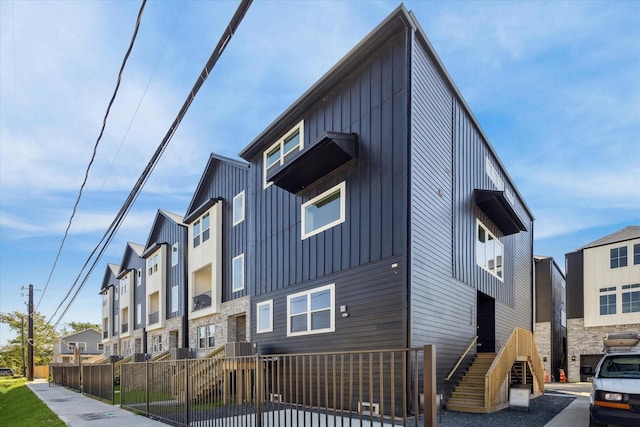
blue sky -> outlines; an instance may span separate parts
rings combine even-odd
[[[625,226],[640,223],[640,1],[534,1],[407,1],[404,6],[413,11],[535,216],[535,254],[552,256],[563,267],[564,254]],[[116,81],[117,73],[132,34],[140,1],[0,1],[0,312],[27,309],[21,287],[34,283],[38,303],[50,273]],[[158,207],[184,215],[211,151],[232,158],[379,23],[399,5],[397,1],[255,1],[187,115],[110,247],[62,322],[77,321],[100,322],[99,288],[107,262],[119,263],[127,241],[144,244]],[[51,317],[168,129],[237,6],[237,1],[165,1],[149,2],[81,202],[61,256],[38,310]],[[0,345],[6,342],[9,332],[1,327]]]

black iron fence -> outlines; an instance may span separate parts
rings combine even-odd
[[[174,425],[217,426],[278,426],[347,425],[351,426],[394,425],[435,425],[435,393],[432,378],[434,368],[432,347],[425,348],[355,352],[339,352],[304,354],[261,355],[215,359],[180,360],[156,362],[130,363],[121,365],[121,406],[140,412]]]
[[[80,366],[74,365],[50,365],[50,372],[51,378],[50,385],[63,386],[79,392],[81,392],[81,375]]]
[[[82,389],[83,393],[103,400],[113,404],[115,403],[115,383],[114,364],[98,364],[96,365],[84,365],[82,371]]]

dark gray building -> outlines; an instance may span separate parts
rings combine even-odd
[[[442,381],[474,337],[479,336],[477,352],[495,352],[516,327],[533,330],[533,215],[413,15],[402,6],[397,9],[283,113],[239,154],[250,163],[247,188],[247,282],[251,297],[251,336],[260,353],[280,353],[410,347],[436,343],[438,387],[446,396],[456,383]]]
[[[539,351],[543,359],[543,364],[549,375],[549,380],[560,381],[559,369],[563,369],[566,375],[567,365],[567,319],[566,296],[566,283],[564,274],[553,258],[549,257],[535,256],[535,311],[536,321],[534,334]]]

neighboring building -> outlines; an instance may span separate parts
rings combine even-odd
[[[495,352],[511,335],[515,327],[533,330],[533,217],[509,175],[412,14],[401,6],[374,30],[239,154],[250,163],[246,196],[247,212],[246,285],[251,291],[251,339],[261,354],[399,348],[436,344],[438,389],[447,396],[470,362],[468,358],[452,382],[442,381],[477,334],[479,352]],[[214,200],[203,210],[189,209],[190,224],[202,213],[219,209]],[[225,262],[225,267],[237,252],[231,252]]]
[[[567,321],[566,308],[566,281],[563,273],[552,257],[535,256],[535,316],[536,320],[534,336],[538,350],[543,360],[544,368],[549,374],[551,380],[560,381],[559,369],[564,369],[566,374],[567,364],[567,330],[566,325]]]
[[[116,291],[118,281],[117,277],[120,270],[120,265],[108,263],[103,278],[100,293],[102,301],[102,342],[105,356],[118,355],[118,343],[117,322],[115,320],[116,313],[119,313],[119,298],[115,298],[118,294]]]
[[[158,210],[145,247],[142,256],[146,261],[145,275],[146,279],[146,292],[136,304],[137,322],[146,319],[147,344],[147,352],[153,355],[167,351],[172,351],[177,356],[175,350],[181,348],[188,349],[186,290],[187,280],[187,227],[182,221],[182,217],[164,210]],[[189,355],[187,350],[183,356]]]
[[[94,329],[90,328],[82,331],[71,333],[55,340],[53,344],[53,363],[71,363],[75,364],[79,363],[77,356],[77,352],[79,348],[81,360],[87,360],[99,355],[103,354],[102,334]]]
[[[586,245],[578,250],[566,254],[567,312],[567,328],[569,361],[568,374],[568,381],[588,381],[604,352],[602,339],[606,334],[640,331],[640,226],[629,226]]]
[[[189,345],[195,357],[202,357],[227,342],[245,342],[249,340],[247,316],[249,305],[249,290],[246,280],[246,255],[248,238],[247,213],[247,184],[248,164],[215,155],[211,155],[183,220],[188,227],[188,237],[187,310],[189,322]]]
[[[114,291],[119,293],[119,298],[116,294],[116,300],[119,300],[114,322],[115,330],[119,337],[119,353],[112,354],[124,357],[131,357],[135,353],[146,353],[144,343],[146,322],[144,317],[145,309],[144,304],[140,304],[146,296],[145,285],[145,276],[142,272],[145,267],[145,261],[142,255],[144,247],[136,243],[128,242],[124,252],[117,278],[118,282]]]

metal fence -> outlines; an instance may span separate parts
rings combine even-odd
[[[82,374],[83,393],[103,400],[108,402],[114,405],[115,399],[115,392],[114,385],[115,383],[114,364],[98,364],[94,365],[83,365]]]
[[[422,348],[357,352],[338,352],[306,354],[261,355],[216,359],[181,360],[122,364],[121,370],[121,406],[139,412],[178,426],[318,426],[322,425],[347,426],[435,425],[434,384],[432,377],[435,366],[431,346]]]
[[[73,366],[57,366],[51,365],[50,368],[51,380],[50,385],[63,386],[79,392],[81,392],[81,377],[80,366],[75,365]]]

